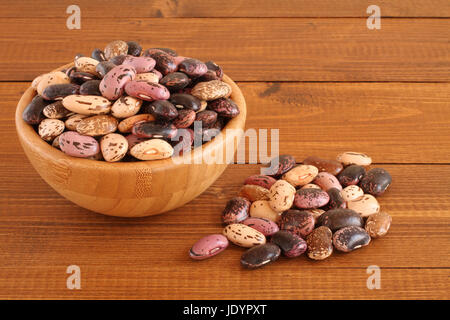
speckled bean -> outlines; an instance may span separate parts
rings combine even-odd
[[[246,198],[250,201],[252,202],[260,200],[269,200],[270,194],[269,190],[260,186],[256,185],[245,185],[241,187],[239,194],[242,197]]]
[[[281,215],[279,222],[280,230],[284,230],[292,232],[303,238],[304,238],[314,229],[315,221],[314,216],[310,213],[306,211],[294,210],[288,210]]]
[[[364,225],[364,221],[362,217],[358,213],[353,210],[349,209],[332,209],[322,214],[317,220],[317,226],[325,226],[329,228],[334,232],[340,229],[348,226],[352,226],[363,227]]]
[[[347,207],[357,212],[363,217],[367,217],[375,213],[379,212],[380,208],[380,206],[376,198],[373,196],[369,194],[364,194],[363,197],[359,198],[359,199],[347,202]]]
[[[69,131],[61,134],[59,138],[60,149],[66,154],[75,157],[80,157],[85,158],[96,155],[100,151],[99,144],[93,137],[81,135],[78,132]]]
[[[294,203],[295,206],[300,209],[311,209],[318,208],[324,206],[329,202],[330,198],[328,193],[322,190],[318,189],[301,189],[296,192]]]
[[[313,166],[309,165],[300,165],[293,168],[284,174],[281,178],[285,180],[295,187],[300,186],[302,186],[309,183],[313,181],[318,174],[319,172],[317,168]]]
[[[392,221],[392,217],[388,214],[385,212],[381,211],[371,215],[368,217],[365,225],[365,229],[369,234],[372,238],[376,238],[384,236],[388,231],[390,227]]]
[[[250,227],[260,232],[267,237],[272,235],[279,231],[279,228],[277,224],[273,221],[268,219],[262,218],[260,218],[250,217],[241,222],[241,223]]]
[[[268,244],[259,245],[248,250],[241,256],[241,265],[247,268],[252,269],[261,267],[266,265],[272,262],[277,260],[280,256],[281,250],[277,245],[270,243],[266,243]]]
[[[307,245],[305,241],[299,236],[293,233],[288,231],[280,230],[271,237],[271,242],[279,246],[285,256],[290,258],[297,257],[304,253],[307,249]]]
[[[103,78],[100,84],[100,91],[104,97],[110,100],[115,100],[119,98],[123,94],[125,86],[134,79],[136,75],[136,71],[133,67],[129,66],[125,66],[119,65],[110,70]],[[138,98],[140,96],[134,96]],[[128,96],[130,94],[127,92]]]
[[[170,98],[170,93],[167,88],[159,84],[156,84],[148,81],[142,80],[133,80],[126,83],[125,87],[125,91],[128,95],[144,100],[148,101],[159,100],[166,100]]]
[[[228,238],[228,240],[237,245],[243,247],[251,247],[267,243],[264,235],[260,232],[246,225],[237,223],[239,224],[230,224],[226,226],[223,230],[223,234]]]
[[[359,165],[349,165],[338,175],[338,179],[342,186],[345,187],[352,185],[357,185],[362,178],[365,174],[365,168]]]
[[[269,204],[273,210],[277,212],[281,212],[289,209],[292,207],[294,200],[296,191],[294,187],[286,181],[283,180],[279,180],[271,186],[269,196]]]
[[[323,190],[327,191],[332,188],[335,188],[342,191],[342,187],[337,178],[333,175],[327,172],[320,172],[315,178],[312,182],[320,186]]]
[[[272,221],[276,222],[278,221],[281,214],[280,212],[277,212],[272,209],[269,203],[269,201],[265,200],[257,200],[252,203],[250,207],[250,216],[256,218],[261,218],[268,219]]]
[[[228,98],[220,98],[212,101],[208,101],[207,108],[216,112],[220,115],[227,118],[233,118],[239,115],[240,113],[239,107],[237,105],[234,101]]]
[[[330,256],[333,252],[332,231],[328,228],[324,226],[320,226],[312,231],[307,237],[307,253],[308,257],[314,260],[323,260]]]
[[[101,152],[105,161],[110,162],[116,162],[121,160],[126,154],[128,150],[128,142],[126,138],[120,134],[114,133],[110,133],[105,135],[101,138],[100,143]]]
[[[367,172],[360,182],[360,186],[366,194],[367,193],[376,196],[383,194],[392,182],[392,178],[390,174],[385,169],[379,168],[373,168]]]
[[[191,248],[189,252],[190,257],[195,260],[203,260],[214,256],[225,250],[228,246],[229,243],[227,238],[220,234],[213,234],[204,237],[197,241]]]
[[[251,204],[246,198],[240,197],[236,197],[229,200],[226,205],[222,213],[222,219],[223,223],[228,224],[238,223],[248,218],[249,209]]]
[[[333,236],[333,243],[335,248],[340,251],[345,252],[350,252],[356,249],[360,248],[369,244],[371,239],[369,234],[363,229],[359,227],[353,226],[348,226],[350,227],[345,227],[335,232]]]
[[[269,189],[277,180],[272,177],[265,175],[253,175],[251,176],[246,178],[243,184],[258,185],[264,188]]]
[[[353,152],[349,151],[351,152],[345,152],[338,155],[336,160],[340,162],[345,166],[349,165],[354,164],[362,166],[368,166],[372,163],[372,159],[368,156],[362,153],[357,152]]]

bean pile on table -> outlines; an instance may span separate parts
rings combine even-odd
[[[31,84],[38,93],[25,109],[22,116],[23,120],[34,127],[42,139],[70,156],[111,162],[143,160],[158,160],[185,153],[217,136],[231,118],[235,117],[241,112],[235,102],[229,98],[232,93],[232,87],[222,80],[223,74],[222,68],[212,61],[204,62],[196,59],[178,55],[174,50],[167,48],[153,48],[143,51],[138,42],[117,40],[107,44],[104,50],[94,49],[90,58],[77,53],[74,62],[74,66],[66,70],[52,72],[38,76]]]
[[[230,241],[239,247],[250,248],[241,256],[241,264],[248,268],[260,267],[278,259],[281,253],[290,258],[298,257],[304,253],[313,260],[324,260],[332,254],[334,249],[343,252],[349,252],[368,245],[372,239],[384,236],[389,230],[392,219],[390,215],[380,210],[380,206],[377,197],[383,194],[392,182],[392,176],[383,168],[366,168],[373,162],[369,156],[356,152],[345,152],[337,156],[336,160],[328,160],[313,156],[308,157],[298,166],[294,157],[290,155],[282,155],[271,161],[270,167],[265,168],[265,175],[252,175],[245,180],[238,196],[228,201],[222,213],[222,221],[225,225],[222,234],[209,235],[196,242],[189,251],[190,257],[197,260],[213,257],[227,248]]]

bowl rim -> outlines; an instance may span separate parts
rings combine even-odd
[[[16,109],[15,118],[16,130],[22,144],[26,144],[36,152],[43,153],[45,158],[51,158],[56,161],[67,161],[72,165],[86,168],[107,169],[113,168],[132,169],[144,168],[148,169],[157,168],[168,168],[183,165],[188,165],[197,164],[195,159],[201,155],[210,154],[216,150],[223,147],[224,142],[227,146],[230,140],[234,141],[235,136],[225,134],[227,129],[233,129],[244,130],[247,112],[245,99],[240,89],[234,81],[225,74],[222,80],[231,86],[232,90],[231,99],[239,106],[240,114],[236,117],[231,119],[221,131],[217,137],[222,136],[220,140],[215,138],[199,147],[193,149],[189,154],[158,160],[143,160],[132,162],[116,162],[98,161],[89,159],[72,157],[53,147],[49,144],[42,140],[34,129],[32,125],[27,124],[22,118],[23,111],[37,93],[35,89],[29,86],[19,100]],[[60,71],[72,67],[75,63],[69,63],[50,72]],[[184,158],[191,157],[189,164],[185,164]],[[236,138],[240,139],[240,135]],[[201,152],[197,150],[201,148]],[[237,147],[239,139],[236,144]]]

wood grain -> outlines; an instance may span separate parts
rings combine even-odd
[[[123,19],[99,18],[83,20],[81,30],[68,30],[64,18],[5,18],[0,20],[0,29],[5,31],[0,41],[0,81],[32,80],[36,76],[71,61],[76,53],[80,52],[89,55],[94,48],[104,46],[108,41],[122,38],[127,40],[131,38],[140,42],[144,48],[159,46],[175,48],[182,55],[207,60],[213,59],[222,66],[227,74],[235,81],[403,81],[442,82],[450,80],[449,36],[450,19],[384,19],[381,30],[369,30],[366,26],[366,20],[358,18],[330,19],[269,19],[223,18],[201,19],[192,18],[146,19],[131,18]]]
[[[450,84],[444,83],[424,84],[420,83],[239,83],[248,105],[247,129],[267,129],[269,141],[272,137],[270,129],[279,129],[279,139],[280,153],[291,153],[300,161],[312,154],[333,158],[340,152],[354,150],[369,153],[377,163],[450,163]],[[7,136],[14,131],[13,117],[15,104],[29,83],[0,83],[0,108],[5,111],[0,117],[0,134]],[[15,140],[1,140],[0,154],[21,154],[22,150],[18,148]],[[245,160],[249,161],[249,144],[247,139]],[[268,149],[270,156],[270,145]]]
[[[450,174],[450,165],[390,165],[384,166],[393,175],[393,183],[387,193],[379,198],[382,208],[393,216],[393,224],[388,236],[373,241],[370,246],[350,254],[335,254],[323,262],[314,262],[304,257],[297,259],[282,258],[270,266],[253,272],[241,269],[238,259],[244,250],[233,246],[210,261],[194,262],[188,258],[187,252],[191,244],[202,235],[221,231],[220,213],[228,199],[235,195],[245,177],[258,172],[258,165],[232,165],[214,185],[198,198],[182,208],[163,215],[136,219],[114,218],[95,214],[75,206],[60,197],[38,177],[22,156],[6,160],[3,154],[1,160],[4,180],[13,182],[8,186],[2,185],[0,192],[0,205],[7,214],[0,215],[0,238],[2,259],[0,263],[0,298],[12,297],[29,298],[89,298],[212,299],[306,299],[319,298],[346,299],[379,298],[444,298],[448,296],[450,225],[449,214],[450,204],[446,191],[450,187],[448,179],[442,179]],[[80,265],[82,272],[82,290],[75,292],[65,289],[66,267],[72,264]],[[372,291],[366,288],[366,267],[377,264],[382,270],[382,290]],[[34,186],[26,190],[25,185]],[[256,276],[260,281],[252,281]]]
[[[375,2],[367,0],[318,0],[314,1],[304,0],[230,0],[226,1],[218,0],[178,0],[174,1],[160,0],[133,0],[133,6],[124,5],[123,1],[114,0],[106,1],[97,1],[79,0],[75,3],[81,8],[82,17],[96,18],[100,17],[129,18],[144,17],[148,18],[177,17],[307,17],[367,17],[366,9]],[[417,0],[379,0],[375,3],[380,7],[382,17],[450,17],[450,12],[449,2],[444,0],[430,0],[425,2]],[[31,18],[35,17],[58,18],[66,16],[66,8],[75,2],[68,0],[53,1],[48,0],[22,0],[13,6],[5,2],[0,2],[0,17],[10,17]]]

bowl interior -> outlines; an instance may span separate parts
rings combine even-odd
[[[206,153],[211,153],[223,144],[236,137],[226,134],[226,129],[244,129],[246,116],[246,104],[241,91],[237,85],[225,74],[222,80],[232,86],[232,94],[230,98],[237,103],[240,110],[240,114],[229,121],[220,134],[222,139],[214,139],[192,150],[201,149],[203,152],[191,152],[188,154],[166,159],[159,160],[128,162],[115,162],[111,163],[104,161],[98,161],[87,159],[71,157],[42,140],[33,128],[22,120],[22,114],[24,109],[36,94],[33,88],[28,88],[20,100],[16,110],[16,127],[20,138],[28,142],[30,146],[34,146],[40,149],[40,152],[45,152],[49,157],[54,158],[64,159],[68,161],[73,165],[94,167],[110,168],[135,169],[139,167],[152,168],[170,167],[179,163],[184,163],[183,158],[190,157],[190,163],[196,163],[194,158]],[[57,71],[73,67],[73,62],[54,70]]]

